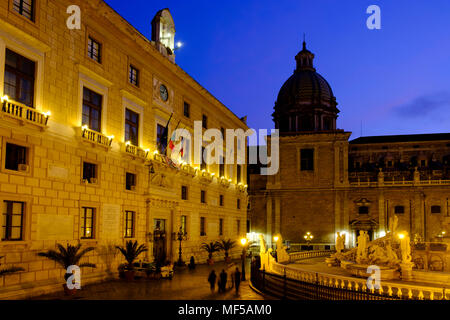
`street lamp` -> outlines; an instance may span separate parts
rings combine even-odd
[[[308,251],[310,246],[311,241],[314,237],[310,232],[308,232],[304,235],[304,239],[306,240],[308,247]]]
[[[242,259],[242,264],[241,281],[245,281],[245,262],[248,240],[245,238],[241,238],[240,242],[243,247],[241,259]]]
[[[185,266],[185,262],[182,259],[182,242],[183,240],[187,240],[187,233],[182,231],[184,230],[182,228],[181,226],[179,230],[176,234],[175,231],[172,235],[174,240],[178,240],[179,242],[179,256],[176,266]]]

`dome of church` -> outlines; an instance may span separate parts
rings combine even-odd
[[[337,103],[330,86],[326,80],[317,72],[313,65],[314,54],[305,48],[307,43],[303,42],[303,48],[296,56],[297,67],[291,77],[284,83],[279,92],[277,100],[275,104],[273,116],[276,127],[282,132],[315,131],[327,131],[336,129],[336,119],[339,111],[336,107]]]

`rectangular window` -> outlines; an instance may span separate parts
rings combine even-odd
[[[240,220],[237,220],[237,233],[239,236],[240,232]]]
[[[206,221],[205,217],[201,217],[200,220],[200,236],[206,236]]]
[[[97,165],[92,163],[84,162],[83,163],[83,180],[87,181],[89,183],[97,183]]]
[[[132,145],[137,146],[139,146],[138,136],[139,128],[139,114],[128,109],[126,109],[125,116],[125,141],[129,141]]]
[[[187,186],[182,186],[181,189],[181,199],[184,200],[188,200],[188,191]]]
[[[441,212],[441,206],[436,205],[432,205],[434,206],[431,206],[431,213],[436,214],[440,214]]]
[[[88,40],[88,57],[99,63],[101,63],[102,56],[101,55],[101,51],[102,47],[100,43],[91,37],[89,37]]]
[[[219,177],[224,177],[225,173],[225,167],[224,160],[222,157],[220,161],[222,162],[219,165]]]
[[[221,195],[220,194],[219,201],[220,206],[224,206],[224,197],[225,196]]]
[[[93,239],[94,237],[94,222],[95,208],[85,207],[82,208],[81,223],[81,239]]]
[[[358,209],[358,213],[361,214],[368,214],[369,212],[369,208],[366,206],[360,206]]]
[[[124,220],[124,238],[132,238],[134,237],[135,225],[135,212],[131,211],[125,211]]]
[[[201,190],[201,203],[206,203],[206,192],[205,190]]]
[[[404,214],[404,206],[395,206],[394,210],[395,214]]]
[[[135,67],[132,65],[130,65],[129,70],[129,82],[134,85],[137,86],[139,86],[139,70]]]
[[[13,7],[16,12],[28,19],[32,21],[34,21],[34,0],[14,0],[13,3]]]
[[[183,215],[181,217],[181,232],[186,235],[187,233],[187,216]]]
[[[28,149],[25,147],[18,145],[17,145],[10,143],[6,143],[5,169],[17,171],[23,171],[24,165],[27,165],[27,153]]]
[[[237,209],[240,209],[241,205],[240,207],[240,199],[237,199]]]
[[[250,233],[250,220],[247,220],[247,233]]]
[[[126,173],[126,190],[135,191],[136,185],[136,174],[131,173],[127,172]]]
[[[223,220],[221,217],[219,220],[219,236],[222,236],[223,234]]]
[[[158,147],[161,143],[163,144],[167,143],[162,141],[164,137],[163,138],[164,134],[165,128],[163,125],[159,124],[157,124],[157,143]]]
[[[241,165],[238,164],[237,167],[237,183],[241,183],[242,179],[242,175],[241,170],[242,170]]]
[[[184,102],[184,116],[188,118],[190,117],[190,104],[186,102]]]
[[[201,162],[200,168],[201,170],[205,170],[207,169],[207,165],[205,160],[204,158],[206,153],[205,152],[205,147],[202,147],[201,160],[200,158]]]
[[[301,156],[300,169],[303,171],[310,171],[314,170],[314,149],[301,149]]]
[[[14,241],[23,240],[23,229],[24,207],[24,202],[10,201],[4,201],[2,219],[2,234],[1,241]]]
[[[101,122],[102,100],[102,95],[98,94],[90,89],[83,87],[83,101],[82,120],[82,124],[88,126],[89,129],[99,132],[101,131]]]
[[[34,97],[35,75],[35,62],[34,62],[6,48],[4,83],[4,94],[13,100],[24,104],[30,107],[34,107]]]
[[[207,120],[208,120],[206,115],[203,115],[202,118],[202,127],[206,129],[207,129]]]

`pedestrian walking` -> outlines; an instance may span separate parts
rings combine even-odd
[[[226,291],[227,275],[227,274],[224,269],[223,269],[219,276],[220,277],[219,290],[220,292],[224,292]]]
[[[239,292],[239,288],[241,281],[241,273],[238,268],[237,266],[236,269],[234,273],[234,278],[236,294],[237,296]]]
[[[215,290],[215,286],[217,275],[216,277],[215,270],[212,270],[210,274],[209,273],[208,282],[210,283],[210,287],[212,294]]]

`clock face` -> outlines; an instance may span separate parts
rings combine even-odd
[[[163,101],[167,101],[168,99],[168,91],[165,85],[161,85],[160,88],[160,96]]]

